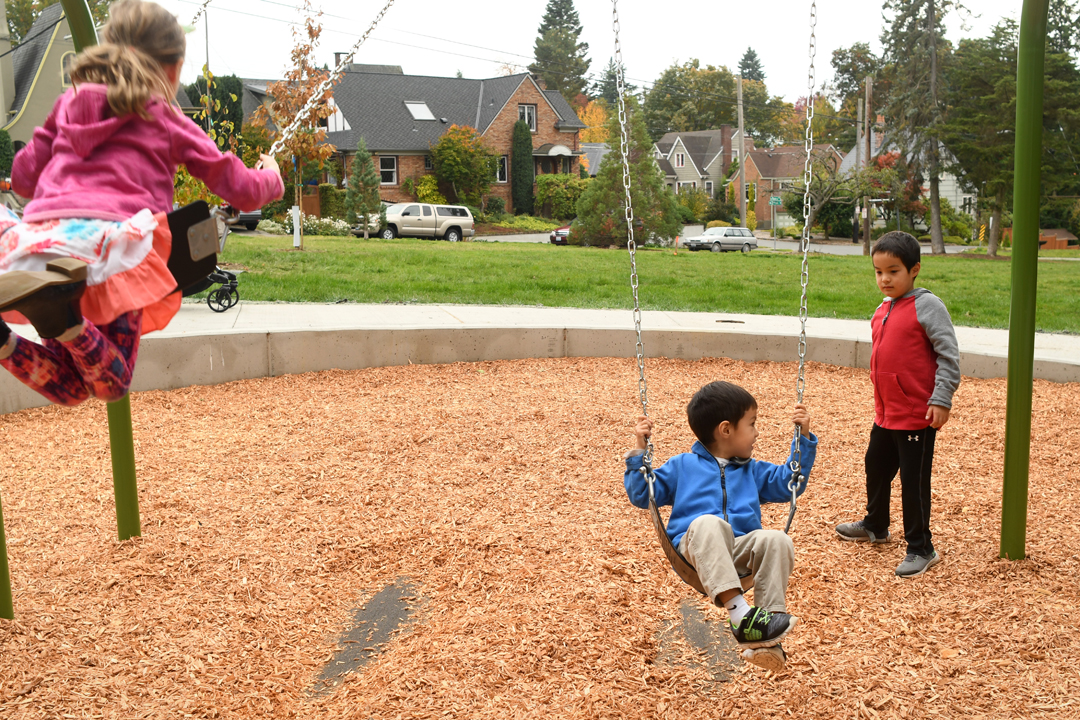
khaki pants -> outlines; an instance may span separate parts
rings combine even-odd
[[[794,548],[791,539],[780,530],[756,530],[735,539],[730,525],[721,518],[713,515],[701,515],[692,522],[680,543],[679,552],[695,568],[705,590],[717,605],[721,605],[717,597],[726,590],[737,589],[742,592],[741,575],[753,575],[754,604],[771,612],[784,612],[786,608],[785,596],[789,577],[794,565]]]

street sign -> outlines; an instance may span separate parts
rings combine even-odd
[[[782,201],[780,197],[773,196],[769,198],[769,206],[782,206]]]

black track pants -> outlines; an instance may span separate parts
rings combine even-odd
[[[867,497],[867,513],[864,519],[864,527],[878,535],[883,535],[890,525],[890,503],[891,483],[899,469],[901,484],[904,532],[910,554],[927,556],[934,550],[929,525],[931,505],[931,475],[936,430],[930,427],[920,430],[889,430],[874,424],[865,458]]]

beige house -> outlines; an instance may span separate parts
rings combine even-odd
[[[0,5],[0,32],[6,33],[0,40],[0,83],[0,106],[6,110],[2,126],[10,135],[17,150],[31,139],[34,129],[43,124],[58,97],[71,83],[65,69],[76,54],[70,31],[61,6],[57,3],[44,8],[22,43],[11,52],[10,38],[6,36],[7,26],[6,11]]]
[[[7,32],[8,27],[4,5],[0,3],[0,32],[6,33],[0,38],[0,105],[6,111],[1,127],[9,133],[17,151],[30,140],[35,129],[43,124],[57,99],[71,84],[67,69],[76,54],[67,21],[60,3],[44,8],[23,41],[13,51]],[[177,94],[177,101],[187,115],[193,113],[182,87]]]

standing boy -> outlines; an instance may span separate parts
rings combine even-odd
[[[784,667],[786,658],[779,641],[796,625],[798,618],[786,613],[786,590],[795,559],[792,541],[783,531],[761,529],[761,502],[786,502],[791,498],[789,464],[795,455],[795,440],[785,466],[751,459],[756,437],[757,402],[747,390],[731,383],[719,381],[706,384],[693,397],[687,407],[688,422],[697,439],[689,453],[676,455],[655,470],[654,493],[658,506],[672,505],[666,532],[681,556],[694,567],[711,601],[728,610],[732,631],[746,661],[777,672]],[[642,415],[635,426],[636,449],[627,453],[624,483],[630,502],[641,509],[649,506],[648,483],[642,471],[643,457],[653,422]],[[792,418],[800,430],[797,447],[801,450],[802,474],[808,478],[815,459],[817,439],[810,431],[810,416],[804,405],[796,404]],[[753,575],[755,606],[749,605],[743,596],[741,577]]]
[[[889,540],[891,482],[899,469],[907,555],[894,573],[908,579],[922,574],[942,559],[933,546],[929,524],[931,504],[931,473],[936,432],[948,421],[954,393],[960,381],[958,345],[949,313],[942,301],[926,289],[913,287],[920,270],[920,247],[916,239],[907,233],[894,231],[881,236],[871,251],[878,287],[886,297],[872,318],[871,379],[874,391],[875,419],[865,457],[867,512],[863,520],[837,525],[836,530],[843,540],[883,543]]]

